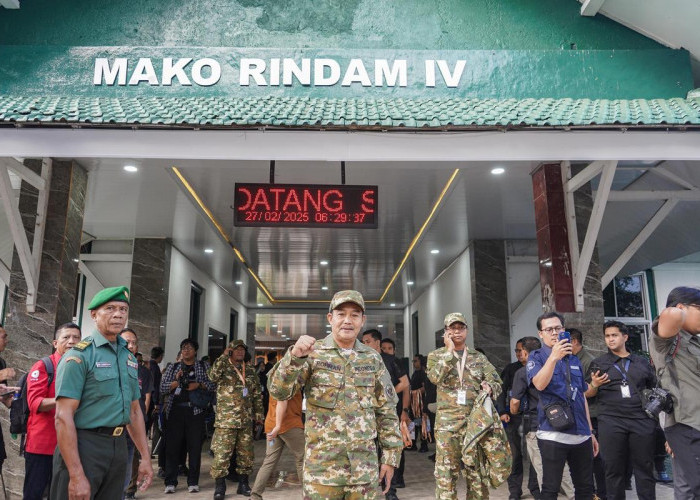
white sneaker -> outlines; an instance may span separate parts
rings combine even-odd
[[[164,491],[164,493],[168,494],[172,494],[175,493],[175,485],[166,485]]]
[[[188,492],[191,493],[195,493],[200,491],[200,489],[198,485],[192,485],[188,486]]]

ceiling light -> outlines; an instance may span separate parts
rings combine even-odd
[[[78,263],[79,261],[79,259],[73,259],[73,263],[74,262]]]
[[[397,305],[395,303],[391,303],[390,306],[390,307],[394,307]]]
[[[210,248],[206,248],[205,250],[204,248],[204,253],[210,254],[214,252],[214,250]]]
[[[438,249],[433,249],[429,252],[432,254],[439,254],[440,252],[440,250]]]
[[[491,170],[491,174],[496,175],[500,175],[504,173],[505,171],[505,169],[501,167],[496,167]]]
[[[132,165],[126,165],[122,168],[127,172],[133,173],[138,171],[138,169],[136,166]]]
[[[326,286],[322,286],[321,289],[324,290],[328,290],[328,287]]]
[[[263,307],[263,304],[262,303],[258,303],[257,306],[259,307]]]
[[[282,332],[282,330],[276,330],[278,331],[276,332],[281,334]],[[283,337],[285,336],[284,334]]]
[[[277,328],[278,325],[276,324],[272,324],[271,327],[273,328]]]
[[[414,285],[414,282],[412,281],[408,281],[405,283],[409,286]]]
[[[235,281],[235,284],[240,286],[241,285],[244,283],[241,281]]]
[[[377,327],[379,328],[381,328],[385,325],[381,324],[378,324]]]
[[[328,265],[328,261],[324,260],[321,260],[320,263],[320,265],[324,266]]]

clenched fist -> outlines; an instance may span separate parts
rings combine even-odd
[[[315,338],[307,335],[302,335],[297,341],[293,347],[291,351],[294,356],[299,357],[304,357],[309,355],[314,349]]]

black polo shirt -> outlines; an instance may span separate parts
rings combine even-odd
[[[520,369],[516,371],[513,377],[511,392],[511,397],[520,401],[520,409],[522,414],[528,418],[530,424],[528,429],[525,429],[525,432],[537,431],[538,425],[538,413],[539,393],[533,385],[528,383],[527,375],[527,371],[525,367],[521,365]]]
[[[521,364],[518,360],[507,365],[501,373],[502,387],[502,391],[497,400],[496,405],[500,415],[509,414],[509,404],[514,376],[517,371],[525,365]]]
[[[380,354],[389,374],[393,386],[396,387],[401,377],[406,375],[403,369],[398,362],[394,355],[386,354],[382,352]],[[400,417],[403,406],[401,394],[398,394],[397,412]]]
[[[417,390],[424,387],[425,379],[427,378],[425,371],[421,369],[422,370],[415,370],[410,380],[410,386],[411,390]]]
[[[597,358],[591,363],[589,377],[590,381],[590,374],[598,370],[609,375],[610,382],[599,387],[597,392],[598,414],[629,419],[649,419],[643,411],[641,395],[643,390],[653,388],[656,384],[656,378],[653,370],[648,360],[643,357],[631,353],[628,357],[622,358],[609,351],[609,352]],[[623,398],[621,388],[625,375],[630,389],[630,398]]]

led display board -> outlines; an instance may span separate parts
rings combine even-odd
[[[313,227],[378,228],[378,186],[361,185],[325,185],[236,183],[234,199],[234,226],[271,227]]]

